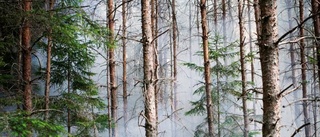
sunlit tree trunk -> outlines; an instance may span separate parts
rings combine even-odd
[[[116,76],[115,77],[116,66],[114,56],[115,58],[114,48],[115,44],[114,35],[114,14],[115,10],[114,9],[114,5],[113,0],[108,0],[108,19],[109,37],[108,37],[110,44],[108,48],[109,62],[109,72],[110,84],[111,100],[111,116],[115,125],[112,128],[112,136],[115,137],[117,136],[117,95]]]
[[[31,44],[31,28],[29,15],[31,11],[32,0],[23,0],[23,10],[27,15],[23,20],[22,25],[22,63],[23,87],[23,99],[24,97],[23,107],[26,112],[28,115],[31,114],[32,110],[32,93],[31,74],[31,53],[32,49]],[[28,127],[30,124],[31,123],[28,123]],[[32,132],[30,128],[30,133]],[[30,136],[31,136],[31,134],[27,135]]]
[[[279,95],[280,91],[279,80],[279,50],[278,46],[274,43],[277,39],[278,34],[277,29],[276,6],[277,8],[276,0],[260,0],[259,4],[261,11],[260,19],[261,25],[261,33],[259,37],[259,48],[261,67],[262,71],[263,91],[263,128],[262,126],[263,137],[280,137],[280,114],[281,96]]]
[[[206,7],[206,0],[201,0],[200,3],[201,20],[202,34],[203,53],[204,67],[205,86],[206,98],[207,119],[208,124],[208,128],[209,136],[214,136],[213,117],[213,107],[212,103],[211,86],[210,68],[209,53],[208,31],[207,20],[207,15],[206,17],[207,12]]]
[[[126,0],[122,0],[122,37],[122,49],[123,47],[122,56],[123,60],[122,64],[123,70],[122,76],[123,82],[123,104],[124,122],[124,136],[127,136],[127,109],[128,103],[127,96],[128,98],[127,87],[127,58],[126,53],[127,55],[126,46],[126,42],[127,28],[127,12],[126,7],[127,9],[127,4]]]
[[[154,83],[155,85],[154,68],[155,70],[154,61],[154,45],[153,41],[151,23],[152,25],[151,18],[150,0],[141,0],[142,27],[142,32],[143,54],[143,66],[144,72],[143,89],[145,108],[145,133],[146,137],[156,137],[157,135],[157,122],[156,105],[156,101]]]
[[[241,72],[242,90],[242,104],[244,123],[244,137],[248,137],[249,129],[249,122],[247,110],[247,101],[246,84],[246,72],[245,55],[245,46],[244,42],[245,42],[244,32],[243,17],[243,2],[244,1],[240,0],[238,2],[238,11],[239,25],[239,29],[240,35],[239,33],[240,39],[240,54]]]
[[[45,120],[48,120],[49,116],[49,101],[50,89],[51,67],[51,56],[52,38],[52,29],[50,25],[48,28],[48,33],[47,50],[47,54],[46,71],[46,75],[45,92],[45,107],[46,111],[45,116]],[[51,18],[53,15],[52,11],[55,1],[56,0],[47,0],[46,3],[48,5],[47,9],[48,8],[50,15]]]
[[[300,42],[300,49],[301,73],[302,76],[301,77],[302,83],[301,81],[302,89],[302,98],[307,98],[307,77],[306,73],[307,67],[305,55],[305,48],[304,39],[301,39]],[[305,124],[310,122],[309,120],[308,107],[308,103],[305,99],[303,102],[303,106],[304,122]],[[299,14],[300,22],[303,22],[304,18],[304,5],[303,0],[299,0]],[[305,128],[305,135],[306,137],[310,137],[311,130],[309,125],[308,124]],[[304,37],[304,29],[302,26],[300,29],[300,37]]]

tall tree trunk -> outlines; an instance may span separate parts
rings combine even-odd
[[[30,42],[31,44],[31,27],[29,19],[29,16],[28,16],[23,19],[22,33],[22,43],[23,49],[22,47],[23,59],[23,67],[22,69],[23,77],[24,103],[24,110],[28,113],[30,114],[32,111],[32,94],[31,75],[31,54],[32,48]],[[31,10],[32,1],[30,0],[24,0],[23,3],[23,9],[27,14],[28,15]]]
[[[177,25],[176,14],[176,10],[175,5],[176,5],[175,1],[177,0],[172,0],[171,4],[172,18],[172,31],[173,49],[173,77],[172,83],[171,85],[173,86],[171,94],[171,99],[172,97],[171,104],[171,112],[174,113],[176,111],[177,107],[177,87],[176,83],[177,81],[177,36]],[[175,133],[176,129],[176,125],[174,121],[177,115],[175,113],[173,118],[172,116],[172,120],[174,131],[174,133]],[[176,134],[172,134],[172,135],[176,136]]]
[[[50,25],[48,29],[48,30],[47,53],[46,71],[46,75],[45,92],[45,110],[46,108],[45,116],[45,120],[48,120],[49,116],[49,104],[50,100],[49,99],[50,93],[50,89],[51,67],[51,56],[52,38],[52,29]],[[47,7],[50,15],[50,18],[52,18],[53,14],[51,10],[52,10],[55,2],[55,0],[47,0],[46,3],[49,6]]]
[[[302,80],[301,85],[302,83],[302,98],[307,98],[307,78],[306,73],[307,67],[305,55],[305,48],[304,39],[300,40],[300,49],[301,67],[301,75]],[[303,108],[304,120],[304,124],[309,123],[308,105],[306,100],[304,100],[303,103]],[[299,14],[300,22],[303,22],[304,18],[304,5],[303,0],[299,0]],[[305,135],[306,137],[310,137],[311,130],[309,125],[308,125],[306,126],[305,127]],[[300,37],[304,37],[304,29],[302,26],[300,29]]]
[[[113,0],[108,0],[108,26],[110,34],[109,35],[108,39],[111,44],[108,48],[109,56],[109,64],[110,84],[111,100],[111,116],[113,120],[115,125],[112,128],[112,136],[115,137],[117,136],[117,95],[116,76],[115,77],[116,66],[114,56],[115,58],[114,48],[115,44],[114,35],[114,15],[115,13]]]
[[[290,43],[290,47],[289,52],[290,50],[291,67],[291,75],[292,83],[294,86],[295,87],[297,86],[296,77],[296,61],[295,54],[294,43]],[[293,2],[292,0],[288,0],[286,1],[288,12],[287,10],[288,16],[288,20],[289,18],[288,25],[289,29],[292,29],[292,19],[291,10],[293,6]],[[296,119],[300,119],[299,118],[301,111],[300,109],[300,105],[296,104],[294,106],[294,116]],[[299,92],[294,92],[293,94],[295,99],[299,98],[298,93]],[[300,125],[301,124],[300,120],[295,120],[296,125]],[[289,35],[289,39],[291,39],[293,38],[293,34],[292,33]]]
[[[158,0],[151,0],[151,22],[152,38],[156,38],[158,34],[157,28],[158,30],[157,23],[157,14],[158,4]],[[155,81],[159,81],[158,80],[158,69],[159,65],[158,56],[158,46],[157,39],[153,39],[152,46],[153,46],[154,64],[154,76],[153,74]],[[156,120],[157,122],[158,120],[158,104],[159,94],[161,95],[164,93],[159,93],[160,89],[157,83],[157,82],[154,83],[154,86],[155,102]],[[157,126],[156,127],[157,129]]]
[[[68,56],[68,60],[67,64],[68,63],[67,78],[67,91],[69,95],[71,92],[71,74],[70,70],[71,68],[71,64],[69,60],[69,54]],[[67,125],[68,137],[71,136],[71,121],[72,123],[71,118],[71,111],[69,107],[68,106],[67,113]]]
[[[208,124],[208,128],[209,136],[214,136],[213,117],[213,107],[212,103],[211,86],[210,67],[209,54],[208,29],[207,22],[207,18],[206,13],[207,15],[206,6],[206,0],[201,0],[200,3],[201,20],[202,32],[203,53],[204,67],[205,86],[206,98],[207,119]]]
[[[248,10],[247,9],[248,23],[249,39],[250,53],[253,55],[254,55],[253,51],[254,53],[252,34],[251,17],[251,0],[247,0],[247,4]],[[250,72],[251,78],[251,83],[255,83],[255,76],[254,72],[255,70],[254,63],[255,59],[254,61],[254,57],[255,56],[251,56],[250,61],[250,66],[251,74]],[[255,92],[253,93],[255,97],[254,97],[253,101],[252,105],[253,103],[253,117],[256,118],[256,99],[254,98],[257,98],[257,93]],[[257,123],[255,122],[253,124],[254,126],[254,130],[257,130]]]
[[[126,22],[127,24],[127,12],[126,7],[127,9],[127,4],[126,0],[122,0],[122,37],[122,47],[123,49],[122,54],[123,60],[122,64],[123,70],[122,78],[123,80],[123,104],[124,122],[124,136],[127,136],[127,107],[128,103],[127,96],[128,98],[127,89],[127,73],[126,75],[127,67],[127,58],[126,53],[127,55],[126,46],[126,42],[127,28]]]
[[[142,31],[143,53],[143,63],[144,69],[143,92],[145,100],[144,99],[145,107],[145,131],[146,137],[156,137],[157,135],[157,122],[156,105],[156,101],[154,83],[155,85],[154,72],[155,67],[154,64],[154,45],[153,41],[151,24],[152,24],[151,20],[150,5],[150,0],[141,0],[141,7],[142,7],[141,11],[142,17]]]
[[[279,95],[280,91],[279,80],[279,50],[278,46],[273,42],[277,40],[277,34],[278,36],[277,30],[276,7],[276,0],[261,0],[259,4],[261,11],[260,19],[261,23],[261,30],[263,33],[259,36],[258,36],[260,40],[259,45],[260,59],[262,72],[263,90],[263,128],[262,126],[263,137],[280,137],[280,114],[281,96]]]
[[[320,23],[319,14],[318,16],[314,16],[313,18],[314,30],[314,34],[316,38],[317,36],[317,39],[320,35]],[[318,74],[318,78],[320,81],[320,75],[319,71],[320,65],[320,41],[316,39],[315,41],[316,45],[317,58]],[[311,0],[312,10],[312,14],[314,15],[318,13],[319,12],[319,8],[320,2],[319,0]],[[319,87],[320,89],[320,86]]]
[[[238,3],[238,11],[239,25],[239,29],[240,35],[239,33],[240,39],[240,54],[241,72],[242,90],[242,106],[243,110],[244,126],[244,137],[248,137],[249,129],[249,122],[247,110],[247,101],[246,84],[246,72],[245,55],[245,46],[244,42],[245,42],[244,32],[243,17],[243,0],[239,0]]]
[[[318,86],[319,86],[318,88],[320,89],[320,83],[319,85],[320,77],[320,70],[319,72],[320,64],[320,42],[317,38],[315,41],[316,53],[317,65],[318,69],[314,72],[318,73]],[[313,18],[314,32],[314,36],[318,38],[320,35],[320,23],[319,14],[318,16],[314,16]],[[314,15],[318,13],[319,13],[319,9],[320,1],[318,0],[311,0],[312,10],[312,14]],[[315,135],[317,135],[317,128],[315,131]],[[315,126],[318,124],[314,124]],[[316,106],[315,109],[317,108]],[[315,119],[317,118],[316,116]],[[316,113],[318,112],[314,112]],[[318,114],[314,114],[316,115]]]
[[[32,0],[23,0],[23,8],[24,12],[28,15],[23,19],[22,34],[22,58],[23,56],[22,63],[23,85],[23,96],[24,100],[23,107],[27,114],[28,115],[32,113],[32,94],[31,75],[31,54],[32,48],[30,42],[31,44],[31,25],[29,19],[29,15],[31,10]],[[31,137],[32,130],[31,132],[31,130],[30,123],[27,123],[28,127],[28,130],[30,130],[30,134],[27,135]]]

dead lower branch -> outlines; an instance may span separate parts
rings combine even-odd
[[[293,137],[298,133],[300,132],[300,130],[306,126],[310,125],[310,123],[306,123],[304,124],[294,131],[294,133],[290,136]]]

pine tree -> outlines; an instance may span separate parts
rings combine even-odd
[[[277,40],[278,33],[277,32],[276,0],[260,0],[259,5],[261,12],[259,20],[261,24],[261,33],[258,37],[259,41],[259,48],[261,67],[262,71],[263,91],[263,128],[262,126],[263,137],[280,137],[280,111],[281,99],[279,81],[279,48],[277,44],[273,42]]]
[[[143,54],[143,67],[144,71],[143,90],[145,110],[144,116],[145,114],[145,126],[146,136],[149,137],[156,137],[157,135],[157,118],[155,90],[154,86],[155,82],[154,71],[155,68],[154,63],[154,57],[153,53],[154,49],[154,43],[152,35],[151,20],[151,16],[150,11],[151,13],[150,4],[149,6],[150,1],[148,0],[141,0],[142,28],[142,32]]]

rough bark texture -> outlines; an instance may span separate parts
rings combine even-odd
[[[278,45],[273,44],[277,39],[278,32],[277,31],[276,6],[276,0],[261,0],[259,3],[261,11],[260,19],[261,25],[261,30],[262,32],[259,38],[260,39],[259,44],[260,59],[262,72],[263,88],[263,128],[262,126],[263,137],[280,137],[280,112],[281,98],[278,94],[280,93],[279,80],[279,50]]]
[[[155,82],[154,75],[154,54],[153,56],[154,50],[151,23],[150,4],[150,0],[141,0],[141,4],[142,10],[141,8],[142,20],[142,32],[143,54],[143,62],[144,76],[143,85],[144,83],[143,89],[145,108],[145,133],[146,137],[156,137],[157,135],[157,122],[156,105],[156,101],[154,83]]]
[[[122,64],[123,70],[122,78],[123,82],[123,104],[124,122],[124,136],[127,136],[127,109],[128,103],[127,96],[128,98],[127,89],[127,58],[126,54],[127,54],[126,48],[126,44],[127,26],[126,24],[127,20],[127,12],[126,7],[127,9],[127,4],[126,0],[122,0],[122,37],[122,49],[123,47],[122,56],[123,60]]]
[[[31,41],[31,32],[30,27],[31,27],[29,19],[29,16],[25,17],[23,21],[22,32],[22,51],[23,57],[22,64],[23,68],[22,69],[23,77],[24,103],[24,109],[27,113],[31,113],[32,111],[32,94],[31,75],[31,54],[32,48],[30,43]],[[23,10],[28,14],[31,10],[32,1],[30,0],[24,0],[23,3]]]
[[[214,136],[213,117],[212,94],[211,96],[211,85],[210,68],[209,53],[208,33],[207,18],[206,13],[207,15],[206,8],[206,0],[201,0],[200,3],[201,20],[202,32],[203,53],[204,65],[204,73],[205,81],[206,99],[207,118],[208,126],[209,137],[210,136]]]
[[[244,132],[244,137],[248,137],[249,129],[249,122],[247,110],[247,101],[246,84],[246,72],[245,55],[245,47],[244,40],[245,42],[244,30],[243,19],[242,21],[243,15],[243,0],[239,0],[238,3],[238,13],[239,25],[239,29],[240,35],[239,33],[240,39],[240,54],[241,72],[242,90],[242,104],[244,123],[244,127],[243,134]]]
[[[304,40],[303,38],[300,42],[300,51],[301,73],[301,77],[302,83],[301,81],[302,89],[302,98],[307,98],[307,74],[306,72],[307,68],[307,64],[305,56],[305,47]],[[308,103],[305,99],[303,102],[303,103],[304,125],[310,122],[308,111]],[[304,19],[304,5],[303,0],[299,0],[299,15],[300,21],[301,23]],[[308,126],[305,126],[305,135],[306,137],[310,137],[311,132],[310,125],[306,125]],[[302,26],[300,29],[300,37],[304,37],[304,29]]]
[[[111,44],[108,51],[109,59],[109,73],[110,83],[111,101],[111,116],[115,124],[115,125],[112,129],[112,136],[115,137],[117,136],[117,123],[116,125],[117,119],[117,92],[115,71],[116,67],[114,56],[114,43],[115,45],[114,36],[114,5],[113,0],[108,0],[108,26],[110,34],[109,35],[109,41]]]

